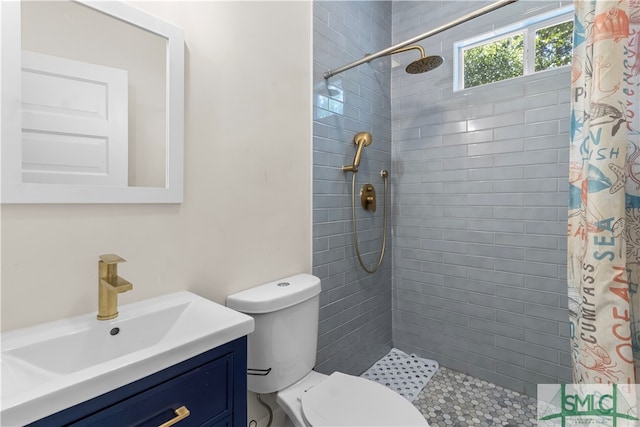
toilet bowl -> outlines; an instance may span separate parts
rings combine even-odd
[[[428,426],[427,422],[417,409],[408,401],[397,393],[371,380],[336,372],[328,376],[313,371],[297,383],[277,393],[276,402],[285,411],[294,427],[307,426],[313,427],[330,426]]]
[[[248,370],[248,389],[256,393],[276,393],[276,401],[287,416],[287,422],[296,427],[349,426],[428,426],[426,420],[412,404],[395,392],[376,382],[338,372],[328,375],[313,371],[316,359],[320,285],[320,278],[306,274],[299,274],[240,292],[227,297],[227,306],[252,316],[255,322],[255,330],[248,338],[247,358]]]

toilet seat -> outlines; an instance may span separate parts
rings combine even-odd
[[[309,389],[301,396],[302,414],[306,422],[312,427],[331,426],[429,426],[421,414],[411,403],[395,392],[375,382],[362,378],[336,372]]]

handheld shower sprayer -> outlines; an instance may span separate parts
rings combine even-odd
[[[353,141],[357,148],[355,156],[352,165],[346,165],[342,167],[342,172],[352,172],[351,193],[351,203],[354,250],[359,263],[363,270],[370,274],[375,273],[381,266],[384,256],[386,246],[387,228],[387,198],[388,179],[389,173],[385,170],[381,170],[381,177],[384,182],[384,190],[383,233],[382,248],[376,265],[372,268],[368,268],[361,256],[359,246],[357,235],[357,227],[355,203],[356,195],[356,176],[359,167],[362,154],[364,148],[372,143],[372,135],[368,132],[359,132],[354,137]],[[376,212],[376,199],[375,188],[371,183],[363,184],[360,194],[360,199],[363,209],[373,212]]]
[[[372,135],[368,132],[358,132],[354,137],[354,143],[357,147],[356,153],[352,165],[346,165],[342,167],[343,172],[353,172],[354,174],[358,172],[358,166],[359,168],[362,152],[364,147],[370,145],[372,142]]]

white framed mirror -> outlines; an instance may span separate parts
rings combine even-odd
[[[1,203],[181,203],[183,192],[184,72],[184,35],[181,29],[132,6],[116,1],[63,1],[45,1],[0,2],[0,83]]]

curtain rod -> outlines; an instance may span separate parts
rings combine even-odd
[[[396,50],[407,46],[421,40],[439,33],[470,20],[512,3],[519,0],[500,0],[498,1],[452,21],[435,29],[380,51],[376,53],[367,55],[361,59],[335,69],[328,71],[323,74],[325,80],[335,75],[362,64],[382,56],[386,56]]]

